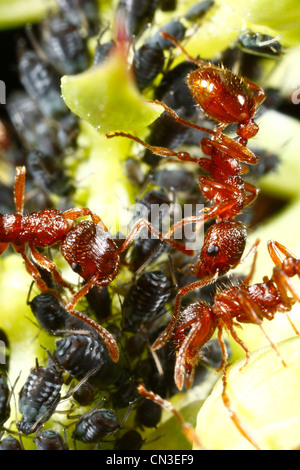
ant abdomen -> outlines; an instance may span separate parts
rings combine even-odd
[[[224,124],[247,122],[255,113],[257,105],[257,98],[253,93],[248,84],[240,77],[229,70],[224,68],[208,65],[197,69],[189,74],[187,78],[187,83],[194,97],[208,116],[217,121]],[[256,126],[256,134],[258,131],[258,126]]]

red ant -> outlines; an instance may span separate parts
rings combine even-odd
[[[161,33],[166,37],[174,42],[184,53],[189,59],[197,64],[199,68],[188,75],[187,83],[195,100],[202,108],[209,117],[220,123],[216,131],[210,130],[184,120],[165,104],[157,101],[174,119],[180,123],[212,135],[211,139],[203,138],[201,142],[202,151],[211,158],[204,157],[199,159],[191,156],[188,152],[176,152],[168,148],[153,146],[134,136],[121,132],[117,132],[106,137],[121,136],[131,138],[156,154],[163,157],[176,157],[182,161],[197,163],[204,170],[210,172],[211,176],[199,176],[199,186],[206,199],[212,202],[212,205],[204,210],[204,215],[188,217],[173,225],[170,230],[163,238],[167,239],[179,228],[189,223],[196,222],[204,222],[210,219],[217,219],[207,232],[198,262],[190,268],[198,280],[190,285],[182,287],[177,293],[175,305],[175,312],[170,326],[173,327],[179,312],[180,298],[188,292],[204,285],[202,279],[207,278],[206,284],[212,282],[218,277],[234,268],[240,263],[246,244],[246,229],[242,224],[234,219],[242,210],[254,200],[258,193],[258,189],[250,183],[244,181],[242,177],[244,170],[243,164],[257,164],[259,160],[246,146],[248,139],[254,137],[259,129],[253,118],[257,108],[265,98],[265,94],[263,90],[249,80],[238,76],[223,67],[215,66],[189,56],[177,40],[166,33]],[[229,123],[237,123],[237,139],[232,139],[221,132]],[[169,339],[170,327],[160,336],[165,340]]]
[[[8,248],[11,243],[16,252],[21,254],[28,272],[36,282],[39,289],[44,293],[49,290],[38,269],[29,259],[25,252],[26,244],[29,247],[33,261],[40,267],[51,273],[53,278],[57,283],[73,292],[72,286],[64,280],[56,269],[55,263],[39,252],[36,247],[47,247],[60,243],[61,252],[73,270],[81,276],[86,282],[83,286],[71,299],[66,306],[69,313],[93,327],[105,341],[112,359],[117,363],[119,356],[119,351],[114,338],[107,330],[80,312],[74,310],[75,306],[88,292],[93,286],[103,287],[111,283],[118,273],[120,266],[120,255],[136,237],[141,229],[146,226],[153,235],[162,238],[145,219],[138,219],[120,248],[110,236],[109,231],[98,216],[88,208],[73,208],[63,212],[56,209],[46,209],[23,216],[25,181],[26,171],[25,167],[16,167],[14,194],[16,214],[0,214],[0,255]],[[92,220],[81,220],[75,226],[74,221],[83,216],[90,216]],[[169,243],[179,249],[179,243],[170,240]]]
[[[176,362],[174,375],[177,387],[181,390],[185,380],[185,384],[189,389],[192,384],[194,367],[199,357],[199,350],[211,337],[218,328],[218,338],[223,357],[219,370],[223,369],[227,363],[227,356],[226,347],[222,337],[223,329],[227,330],[235,341],[244,349],[246,356],[245,367],[250,357],[249,350],[235,332],[234,326],[244,323],[250,323],[258,325],[262,330],[284,365],[286,366],[277,349],[265,332],[262,326],[263,319],[272,320],[277,312],[289,312],[296,301],[300,302],[300,297],[296,292],[289,278],[297,274],[300,279],[300,259],[296,258],[294,254],[282,245],[274,241],[268,241],[268,247],[269,253],[275,265],[270,279],[265,275],[262,283],[249,285],[253,275],[256,258],[256,254],[249,274],[239,286],[232,286],[216,293],[213,305],[209,306],[202,302],[191,304],[181,312],[172,330],[172,336],[177,348]],[[154,349],[160,349],[165,343],[159,339],[155,343]],[[299,334],[289,317],[288,318],[296,334]],[[284,255],[285,259],[281,259],[279,251]],[[288,296],[288,290],[292,294],[292,298]]]
[[[218,328],[218,339],[222,353],[222,362],[218,370],[223,369],[223,386],[222,399],[225,406],[228,410],[231,418],[244,437],[255,447],[259,449],[258,445],[243,425],[235,412],[231,409],[229,396],[226,392],[227,380],[226,376],[228,367],[226,346],[222,337],[223,329],[227,330],[235,341],[242,347],[246,354],[246,359],[242,369],[247,365],[250,355],[248,348],[237,335],[234,327],[244,323],[251,323],[259,326],[284,366],[287,367],[276,346],[268,336],[262,326],[263,319],[272,320],[277,312],[284,312],[297,335],[299,333],[287,313],[291,310],[296,301],[300,302],[300,298],[289,279],[297,274],[300,279],[300,260],[286,247],[275,241],[268,241],[268,251],[275,265],[270,279],[265,275],[262,283],[250,285],[254,270],[257,252],[255,255],[251,271],[244,281],[238,286],[232,286],[216,293],[213,305],[209,306],[203,302],[193,303],[182,311],[172,327],[171,334],[177,349],[174,376],[175,383],[180,391],[183,387],[184,383],[188,389],[192,386],[195,367],[201,355],[199,351]],[[166,343],[159,337],[154,344],[152,349],[159,349]],[[281,259],[279,252],[286,257]],[[287,296],[289,291],[293,297]]]

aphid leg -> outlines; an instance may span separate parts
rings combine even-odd
[[[168,342],[170,338],[180,312],[181,298],[183,296],[192,290],[202,287],[214,282],[218,276],[218,271],[212,277],[199,281],[197,281],[189,285],[183,287],[179,289],[176,295],[173,315],[169,323],[166,328],[163,332],[155,341],[152,346],[154,350],[160,349]]]
[[[72,383],[68,392],[67,392],[65,396],[61,397],[61,400],[65,400],[69,398],[71,396],[84,384],[88,381],[91,376],[98,372],[98,371],[102,366],[101,362],[99,365],[88,372],[87,373],[76,385],[72,386]]]
[[[23,214],[24,199],[25,187],[26,169],[25,166],[19,166],[17,167],[16,168],[15,176],[14,193],[14,200],[16,208],[16,212],[21,215]]]
[[[71,415],[69,414],[67,415],[68,419],[78,419],[81,421],[85,418],[93,413],[107,398],[107,397],[105,394],[92,408],[83,414],[79,415]],[[71,412],[73,411],[72,409]],[[72,423],[71,424],[72,426]]]
[[[34,261],[42,268],[50,272],[55,282],[56,282],[62,286],[68,288],[73,294],[74,290],[74,289],[72,285],[66,281],[65,282],[59,273],[56,269],[56,266],[54,262],[50,260],[45,256],[38,251],[33,244],[29,244],[31,250],[31,254]]]
[[[146,389],[143,384],[140,384],[137,389],[140,394],[156,403],[160,406],[173,414],[178,421],[185,435],[189,442],[201,449],[202,446],[196,433],[193,427],[183,419],[182,415],[173,407],[171,403],[161,397],[153,392]]]
[[[275,345],[262,326],[262,320],[263,316],[255,304],[252,300],[247,294],[246,292],[242,290],[237,294],[238,299],[243,311],[249,318],[252,323],[258,325],[273,349],[275,351],[283,366],[286,367],[286,363],[281,356],[279,351],[276,345]],[[244,368],[247,364],[248,360],[247,358],[246,362],[242,368]],[[230,332],[233,333],[233,329],[231,326]],[[238,344],[243,344],[240,339]],[[237,341],[235,336],[234,339]]]
[[[249,432],[242,423],[236,413],[232,410],[230,400],[228,395],[226,391],[227,383],[227,371],[228,367],[232,364],[228,364],[223,368],[222,377],[223,385],[222,398],[224,405],[226,408],[232,421],[242,435],[258,450],[260,450],[260,448],[254,439]]]

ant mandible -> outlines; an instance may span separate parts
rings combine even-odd
[[[75,306],[88,292],[93,286],[103,287],[111,283],[118,273],[120,266],[120,255],[137,236],[141,229],[146,226],[155,237],[162,238],[161,234],[156,231],[146,219],[139,219],[133,226],[120,248],[110,235],[108,230],[99,217],[88,208],[72,208],[63,212],[56,209],[46,209],[23,215],[26,167],[16,167],[14,193],[14,198],[16,209],[16,214],[0,214],[0,255],[8,248],[11,243],[16,252],[22,255],[25,264],[26,270],[36,282],[39,289],[43,292],[49,291],[38,269],[30,260],[25,251],[27,245],[30,250],[32,259],[37,265],[51,273],[54,280],[62,286],[67,288],[72,292],[73,296],[65,306],[70,314],[82,320],[94,328],[105,341],[112,359],[117,363],[119,356],[118,346],[112,334],[79,311],[74,310]],[[39,252],[36,247],[48,247],[60,242],[60,251],[73,270],[81,276],[86,282],[80,290],[75,294],[71,285],[63,279],[57,270],[55,263]],[[75,225],[74,221],[83,216],[90,216],[92,220],[81,220]],[[179,243],[170,240],[169,243],[179,249]]]
[[[106,137],[121,136],[131,138],[156,154],[165,157],[176,157],[183,162],[195,162],[205,171],[210,172],[211,176],[199,176],[199,185],[203,194],[213,205],[205,209],[203,214],[186,218],[173,225],[168,233],[164,235],[164,239],[169,238],[176,230],[189,223],[196,222],[203,223],[210,219],[216,219],[216,223],[212,225],[206,233],[198,262],[191,269],[198,281],[183,287],[177,293],[174,313],[170,325],[162,334],[160,338],[165,343],[170,337],[170,332],[178,316],[180,304],[180,298],[188,292],[204,285],[202,279],[207,278],[207,283],[212,282],[219,276],[224,274],[239,264],[245,248],[247,235],[245,226],[234,219],[242,210],[254,200],[258,193],[258,188],[243,180],[244,164],[256,165],[260,159],[246,147],[247,139],[254,137],[259,129],[253,118],[258,106],[265,100],[265,94],[263,90],[250,81],[237,75],[223,67],[219,67],[191,57],[184,49],[177,40],[166,33],[161,33],[176,44],[190,60],[196,63],[200,67],[188,75],[187,83],[194,98],[208,116],[220,123],[216,131],[210,130],[189,122],[179,116],[165,104],[157,101],[154,102],[161,105],[178,122],[204,132],[211,134],[212,139],[202,138],[201,147],[204,154],[210,157],[197,158],[193,157],[187,152],[176,152],[168,148],[153,146],[134,136],[121,132],[117,132]],[[229,123],[237,123],[237,138],[231,139],[222,132]]]

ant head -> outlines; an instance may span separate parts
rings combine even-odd
[[[200,279],[213,275],[217,272],[221,275],[223,275],[238,264],[242,256],[246,242],[246,230],[243,225],[238,222],[232,221],[222,222],[212,225],[206,234],[205,237],[199,261],[193,269],[194,274]]]
[[[119,257],[116,246],[109,236],[109,232],[107,232],[99,225],[87,220],[81,220],[65,237],[61,245],[61,250],[63,255],[73,270],[83,278],[88,281],[97,274],[103,285],[102,281],[111,276],[115,277],[119,266]]]

